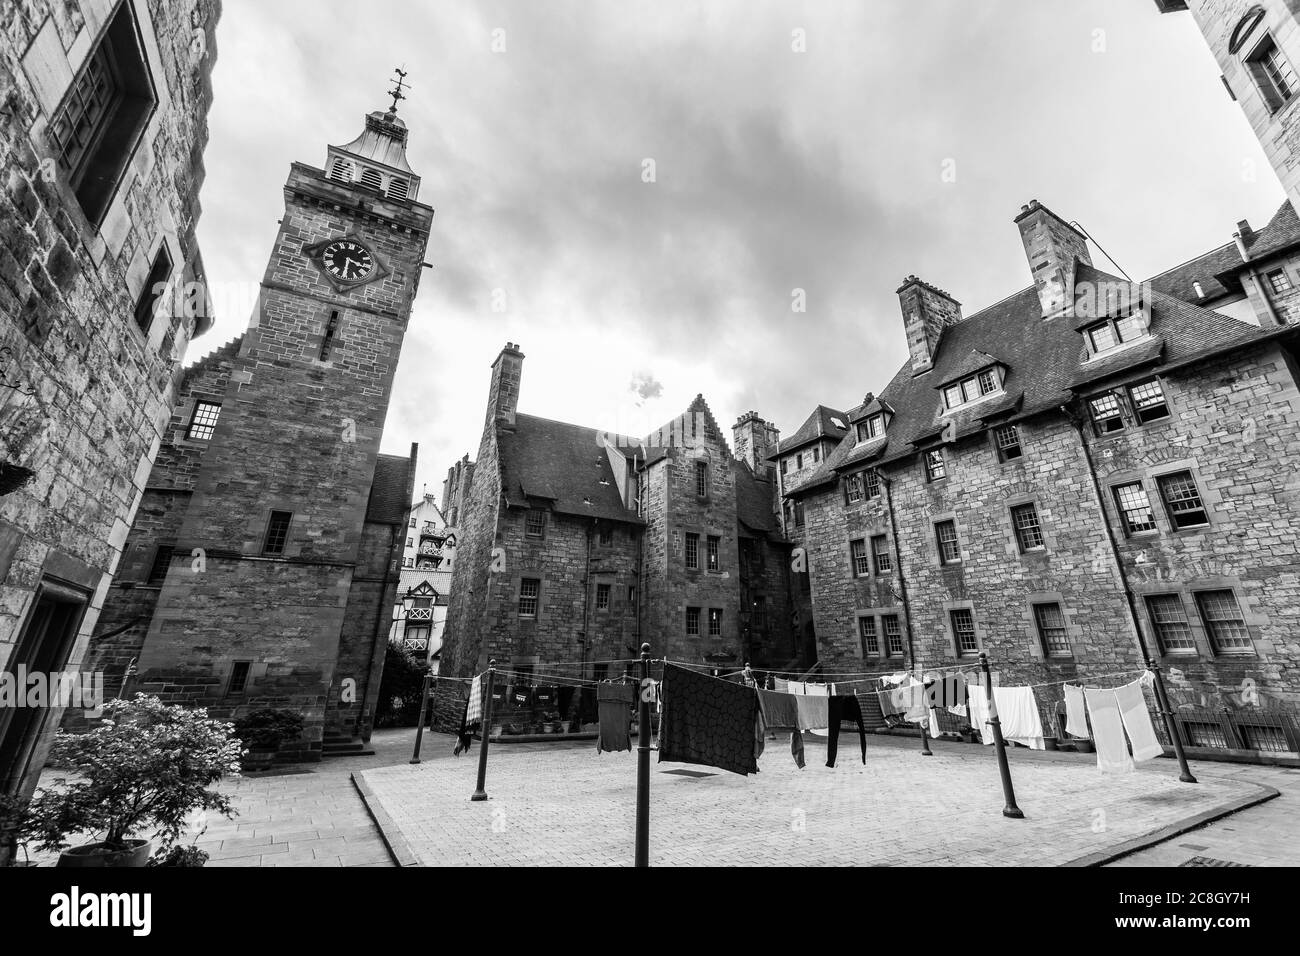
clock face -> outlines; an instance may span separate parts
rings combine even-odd
[[[338,240],[325,247],[321,254],[321,261],[326,271],[335,278],[344,282],[358,282],[370,276],[375,270],[375,261],[370,252],[363,246],[353,240]]]

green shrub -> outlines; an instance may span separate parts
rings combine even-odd
[[[298,739],[303,731],[304,721],[301,715],[295,712],[268,708],[252,712],[234,721],[234,732],[245,748],[258,751],[276,751],[283,742]]]

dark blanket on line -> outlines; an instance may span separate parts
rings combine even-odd
[[[754,689],[742,684],[736,684],[666,663],[662,681],[663,709],[659,738],[659,762],[680,762],[707,765],[741,774],[758,773],[755,750],[759,700]]]

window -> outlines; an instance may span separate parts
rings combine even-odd
[[[697,607],[686,607],[686,635],[698,637],[700,634],[700,623],[701,609]]]
[[[961,550],[957,530],[953,519],[936,523],[935,528],[940,563],[944,565],[960,563],[961,559]]]
[[[1065,621],[1059,604],[1053,603],[1033,604],[1034,617],[1043,649],[1048,656],[1073,656],[1067,635]]]
[[[884,434],[884,418],[883,413],[878,413],[856,424],[856,438],[858,443],[870,441],[880,437]]]
[[[959,656],[975,656],[979,650],[979,646],[973,619],[973,615],[970,609],[961,608],[950,611],[950,618],[957,649]]]
[[[408,537],[406,543],[406,547],[413,547],[414,545],[413,538]]]
[[[1297,88],[1296,77],[1271,36],[1266,34],[1245,58],[1245,63],[1271,112],[1276,112],[1289,102]]]
[[[805,517],[804,504],[802,500],[796,500],[794,503],[794,519],[795,527],[800,528],[804,526],[805,522]]]
[[[854,539],[850,543],[852,574],[856,577],[867,575],[870,570],[869,559],[865,539]]]
[[[1085,330],[1091,352],[1095,355],[1141,338],[1145,334],[1146,328],[1141,311],[1136,310],[1123,317],[1095,324]]]
[[[613,542],[613,528],[609,525],[605,525],[600,528],[598,540],[601,546],[610,546]]]
[[[802,453],[796,454],[796,470],[801,470],[803,467],[803,457]]]
[[[166,302],[166,288],[173,269],[172,260],[164,241],[159,248],[149,273],[137,299],[134,314],[137,326],[147,334],[155,315]]]
[[[879,656],[880,650],[875,620],[870,617],[860,617],[859,622],[861,652],[863,657]]]
[[[817,463],[819,461],[820,457],[819,453],[820,449],[815,446],[811,452],[811,458],[813,463]]]
[[[1179,596],[1174,594],[1148,595],[1146,601],[1149,616],[1162,653],[1167,654],[1196,654],[1195,641],[1185,613],[1183,602]]]
[[[685,565],[687,569],[698,569],[699,565],[698,556],[699,533],[687,532],[685,535]]]
[[[627,599],[628,605],[634,608],[636,606],[637,594],[636,586],[629,586],[627,592]]]
[[[1114,489],[1117,506],[1127,534],[1132,534],[1155,531],[1154,514],[1147,494],[1141,482],[1118,485]]]
[[[754,597],[753,602],[752,623],[754,628],[758,630],[765,630],[767,626],[767,612],[765,596],[760,595]]]
[[[397,177],[390,178],[386,195],[391,198],[404,199],[407,197],[409,185],[407,180]]]
[[[945,387],[943,393],[947,408],[952,409],[975,400],[983,396],[999,390],[1000,386],[995,372],[990,368]]]
[[[787,458],[782,458],[780,461],[780,471],[782,475],[786,475],[788,473],[789,459]]]
[[[147,580],[147,584],[161,584],[165,579],[170,564],[174,549],[170,546],[159,546],[156,550]]]
[[[1253,652],[1254,648],[1238,603],[1232,590],[1196,591],[1195,596],[1202,620],[1210,636],[1217,653]]]
[[[409,526],[411,529],[417,527],[417,519],[413,517],[410,519]]]
[[[195,405],[186,435],[186,439],[197,440],[208,440],[212,437],[220,413],[221,403],[199,400]]]
[[[363,167],[360,181],[363,186],[377,190],[381,188],[382,181],[379,171],[375,169],[367,167]]]
[[[892,557],[889,548],[887,535],[882,534],[871,537],[871,543],[875,572],[881,574],[892,571]]]
[[[596,608],[599,610],[608,610],[610,605],[610,598],[611,586],[608,584],[598,584],[596,592]]]
[[[846,502],[851,503],[861,501],[864,497],[865,493],[864,488],[864,473],[856,473],[848,476],[845,480],[846,488]]]
[[[525,535],[528,537],[543,537],[546,523],[546,512],[540,509],[534,508],[527,511],[525,519]]]
[[[708,463],[696,461],[695,466],[695,473],[696,493],[699,498],[703,498],[707,497],[708,487]]]
[[[414,558],[403,558],[403,567],[414,567]]]
[[[927,481],[932,482],[946,478],[946,464],[942,448],[925,452],[924,461]]]
[[[1011,424],[997,427],[993,433],[999,461],[1005,462],[1023,457],[1017,425]]]
[[[1011,514],[1014,530],[1019,548],[1022,553],[1033,550],[1044,549],[1045,543],[1034,503],[1012,507]]]
[[[225,696],[229,697],[241,694],[245,691],[251,668],[251,661],[234,661]]]
[[[881,621],[886,644],[887,656],[896,657],[902,656],[904,652],[902,635],[898,615],[882,615]]]
[[[540,589],[540,579],[522,578],[520,584],[518,607],[518,616],[522,618],[535,618],[538,612]]]
[[[706,546],[707,570],[712,571],[716,571],[720,570],[720,560],[719,556],[720,542],[720,537],[711,535],[707,537]]]
[[[1274,294],[1280,294],[1290,290],[1292,286],[1290,281],[1284,270],[1280,269],[1266,274],[1266,277]]]
[[[870,469],[864,473],[864,488],[867,498],[878,498],[881,494],[881,482],[879,474],[875,469]]]
[[[1170,412],[1159,380],[1154,379],[1130,386],[1129,393],[1134,412],[1139,422],[1144,423],[1168,417]]]
[[[1114,393],[1107,393],[1089,401],[1089,407],[1091,416],[1096,432],[1100,435],[1121,430],[1125,427],[1118,399]]]
[[[1185,471],[1157,477],[1157,483],[1168,515],[1173,526],[1177,529],[1196,527],[1208,524],[1208,516],[1190,472]]]
[[[319,357],[319,361],[324,362],[328,360],[337,332],[339,321],[339,310],[331,310],[330,314],[325,326]]]
[[[271,511],[267,530],[262,551],[263,555],[279,555],[283,553],[293,513],[281,511]]]
[[[710,608],[708,611],[708,636],[715,637],[721,636],[722,630],[722,610],[717,608]]]
[[[102,220],[157,101],[142,50],[142,46],[131,3],[121,3],[99,44],[90,54],[49,123],[47,132],[57,163],[88,220],[97,227]]]

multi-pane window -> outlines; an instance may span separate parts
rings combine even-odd
[[[714,608],[708,608],[708,635],[712,637],[721,636],[722,630],[722,609]]]
[[[752,625],[757,630],[764,630],[767,626],[767,609],[765,596],[759,595],[753,598]]]
[[[155,316],[166,303],[166,290],[173,268],[172,259],[164,242],[159,248],[150,271],[137,299],[134,314],[137,325],[143,332],[147,333]]]
[[[720,537],[711,535],[707,537],[706,546],[707,570],[712,571],[716,571],[720,570]]]
[[[871,537],[871,546],[875,571],[878,575],[892,570],[892,557],[889,548],[887,535],[882,534]]]
[[[850,543],[852,571],[855,577],[869,574],[870,568],[867,547],[865,539],[854,539]]]
[[[805,515],[804,502],[801,500],[795,500],[793,510],[795,527],[800,528],[804,526],[805,522]]]
[[[186,434],[186,439],[199,440],[209,440],[214,433],[216,424],[220,415],[221,403],[200,400],[196,404]]]
[[[1247,56],[1245,61],[1270,111],[1275,113],[1292,99],[1298,87],[1296,78],[1288,62],[1284,57],[1271,36],[1266,34]]]
[[[1031,503],[1016,506],[1011,509],[1011,515],[1017,542],[1021,552],[1025,552],[1043,548],[1045,543],[1035,505]]]
[[[811,458],[813,463],[817,463],[820,459],[819,451],[821,450],[815,445],[811,451]]]
[[[1129,387],[1129,393],[1134,413],[1139,422],[1144,423],[1168,417],[1169,411],[1161,383],[1156,378]]]
[[[148,584],[160,584],[164,581],[170,564],[174,549],[170,546],[159,546],[155,552],[154,559],[147,580]]]
[[[536,617],[538,609],[540,590],[540,579],[522,578],[520,584],[518,611],[519,617]]]
[[[1033,604],[1035,621],[1044,651],[1050,656],[1071,656],[1072,652],[1067,635],[1065,620],[1060,605],[1056,603]]]
[[[608,584],[597,584],[596,597],[596,608],[599,610],[605,610],[609,609],[610,601],[611,586]]]
[[[708,464],[699,460],[695,464],[695,481],[697,497],[703,498],[707,497],[708,487]]]
[[[414,546],[413,538],[408,536],[406,543],[406,547],[410,548]]]
[[[846,502],[851,503],[860,501],[865,497],[864,480],[864,474],[860,472],[848,476],[845,480],[846,494]]]
[[[879,473],[874,469],[869,469],[864,474],[864,489],[867,498],[875,498],[881,496],[881,481]]]
[[[685,535],[685,565],[687,569],[698,569],[699,565],[699,533],[687,532]]]
[[[1099,435],[1117,431],[1124,428],[1124,422],[1118,398],[1114,393],[1107,393],[1089,401],[1090,412],[1094,427]]]
[[[787,458],[782,458],[780,461],[780,473],[785,476],[788,472],[788,468],[790,460]]]
[[[1274,294],[1280,294],[1289,291],[1292,287],[1290,280],[1284,270],[1279,269],[1275,271],[1268,273],[1266,277]]]
[[[1140,338],[1145,332],[1145,326],[1140,312],[1135,311],[1119,319],[1105,321],[1090,327],[1085,331],[1093,354],[1104,352]]]
[[[950,619],[958,653],[963,656],[970,656],[978,653],[979,645],[971,609],[960,608],[950,611]]]
[[[904,652],[902,634],[898,615],[882,615],[881,621],[886,647],[887,655],[891,657],[902,656]]]
[[[1190,472],[1185,471],[1157,477],[1157,483],[1169,518],[1175,528],[1180,529],[1208,524],[1208,515]]]
[[[856,424],[856,436],[858,444],[880,438],[884,433],[884,420],[883,413],[878,413]]]
[[[263,546],[262,553],[268,555],[278,555],[283,553],[293,513],[281,511],[271,511]]]
[[[1004,462],[1020,458],[1023,454],[1017,425],[1012,424],[995,427],[993,434],[999,460]]]
[[[879,656],[880,650],[875,620],[870,617],[860,617],[859,623],[861,651],[863,657],[874,656]]]
[[[1243,616],[1236,598],[1230,589],[1196,592],[1195,596],[1202,620],[1217,653],[1253,652],[1253,645]]]
[[[1146,600],[1149,616],[1162,652],[1166,654],[1196,654],[1195,642],[1181,598],[1177,594],[1147,595]]]
[[[613,527],[607,524],[602,526],[599,532],[598,542],[602,546],[610,546],[613,541]]]
[[[976,374],[944,388],[943,393],[947,407],[951,409],[970,402],[987,394],[997,391],[1000,387],[996,375],[992,369],[985,369]]]
[[[330,314],[325,326],[319,356],[319,361],[324,362],[328,361],[332,349],[337,335],[339,323],[339,310],[331,310]]]
[[[803,456],[801,452],[796,455],[796,470],[801,470],[803,467]]]
[[[544,510],[535,508],[530,510],[526,513],[525,526],[525,534],[529,537],[541,537],[544,535],[546,520],[546,514]]]
[[[1118,508],[1126,533],[1132,534],[1152,531],[1156,530],[1153,511],[1146,491],[1141,482],[1134,482],[1116,486],[1113,490]]]
[[[935,530],[940,563],[945,565],[961,562],[961,557],[960,543],[956,526],[952,519],[936,523]]]
[[[925,453],[924,461],[927,480],[932,482],[946,477],[946,463],[942,449],[935,449]]]
[[[226,692],[226,697],[242,694],[245,690],[251,669],[251,661],[234,661]]]
[[[697,607],[686,607],[686,636],[699,636],[700,632],[700,623],[701,609]]]

